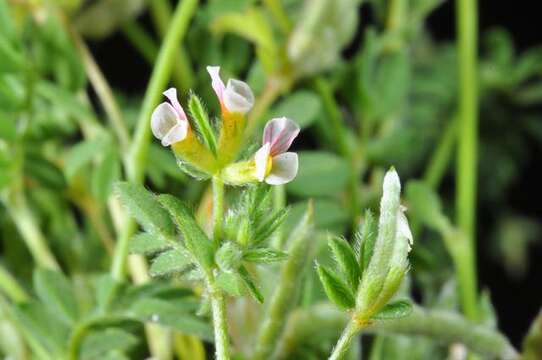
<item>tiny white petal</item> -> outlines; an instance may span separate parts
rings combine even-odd
[[[167,97],[170,103],[177,113],[179,117],[180,118],[184,120],[188,119],[187,118],[185,113],[183,109],[178,100],[177,91],[175,88],[169,88],[169,89],[163,92],[163,95]]]
[[[409,251],[413,243],[413,236],[411,230],[409,226],[408,220],[403,212],[407,210],[406,209],[405,207],[401,206],[397,214],[397,236],[407,239],[409,244]]]
[[[244,114],[248,112],[252,107],[254,103],[254,96],[251,89],[245,82],[239,80],[233,79],[229,79],[223,94],[223,99],[225,107],[231,112],[238,112]]]
[[[168,146],[170,145],[181,141],[184,140],[187,134],[188,127],[188,123],[185,121],[181,121],[173,127],[171,129],[164,137],[161,142],[163,146]]]
[[[287,152],[273,157],[272,161],[272,166],[271,171],[265,179],[266,183],[273,185],[280,185],[285,184],[293,180],[297,174],[298,170],[298,157],[296,153],[291,152]]]
[[[207,66],[207,70],[211,78],[212,82],[212,86],[218,98],[221,103],[223,102],[223,95],[225,88],[224,84],[220,77],[219,73],[220,71],[220,67],[218,66]]]
[[[263,135],[263,143],[269,142],[271,145],[271,155],[274,156],[285,152],[288,150],[292,143],[299,133],[300,129],[298,125],[292,120],[285,117],[275,118],[267,122]]]
[[[254,158],[255,164],[255,176],[259,181],[263,181],[265,178],[267,168],[267,164],[270,154],[270,143],[265,143],[255,154]]]
[[[178,119],[177,114],[172,106],[169,103],[166,102],[159,104],[153,112],[151,118],[151,129],[154,136],[159,139],[162,140],[174,126],[178,123]]]

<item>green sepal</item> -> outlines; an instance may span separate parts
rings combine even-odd
[[[217,142],[215,133],[207,112],[200,99],[196,94],[192,93],[191,92],[188,104],[189,111],[196,129],[198,133],[201,137],[204,143],[211,152],[216,156],[217,152]]]
[[[372,319],[379,320],[389,320],[403,318],[410,315],[413,309],[412,303],[408,300],[397,300],[390,303],[386,305],[378,312],[372,316]]]
[[[331,301],[339,307],[343,309],[350,309],[354,308],[355,304],[354,294],[352,292],[345,283],[341,280],[339,276],[328,269],[322,265],[316,264],[316,269],[326,294]]]
[[[354,252],[349,243],[343,238],[336,237],[329,239],[328,244],[332,252],[334,258],[342,273],[345,277],[351,289],[355,292],[358,286],[360,277],[360,267]]]

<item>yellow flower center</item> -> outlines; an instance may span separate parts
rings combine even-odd
[[[270,155],[267,159],[265,174],[266,178],[268,176],[272,169],[272,158]]]

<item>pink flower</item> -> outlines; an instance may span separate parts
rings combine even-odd
[[[163,146],[168,146],[185,139],[187,135],[189,127],[189,123],[185,113],[177,98],[177,92],[175,88],[171,88],[162,93],[168,98],[169,102],[164,102],[158,105],[151,116],[151,129],[153,134],[156,138],[160,139]]]
[[[287,183],[294,179],[297,174],[298,168],[298,157],[296,153],[287,151],[298,134],[300,130],[299,126],[293,121],[285,117],[273,119],[266,124],[263,136],[263,145],[256,153],[254,157],[255,165],[255,175],[258,180],[273,185],[279,185]]]
[[[218,66],[207,66],[207,70],[212,80],[212,86],[220,102],[221,106],[227,110],[228,112],[246,114],[252,107],[254,103],[254,96],[248,84],[242,81],[234,79],[229,79],[226,86],[224,84],[219,75],[220,67]]]

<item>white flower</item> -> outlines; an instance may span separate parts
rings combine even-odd
[[[405,215],[407,208],[401,205],[398,211],[397,216],[397,227],[396,231],[397,233],[397,237],[406,239],[408,242],[408,250],[410,251],[413,244],[413,236],[411,230],[409,226],[408,220]]]
[[[258,180],[273,185],[279,185],[287,183],[294,179],[297,174],[298,168],[298,157],[296,153],[287,151],[295,138],[296,138],[300,130],[299,126],[294,122],[287,118],[283,117],[273,119],[266,124],[263,137],[263,145],[256,153],[254,157],[255,165],[255,175]]]
[[[250,111],[254,103],[254,96],[248,84],[242,81],[234,79],[229,79],[226,86],[224,84],[219,75],[220,67],[218,66],[207,66],[207,70],[212,80],[212,86],[222,106],[229,112],[245,114]]]
[[[160,139],[163,146],[168,146],[177,142],[184,140],[188,132],[189,123],[185,113],[178,101],[177,96],[177,92],[175,88],[171,88],[162,93],[168,98],[169,102],[164,102],[158,105],[152,114],[151,119],[151,129],[153,134],[156,138]]]

